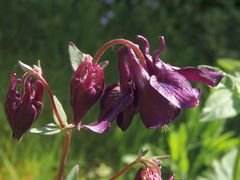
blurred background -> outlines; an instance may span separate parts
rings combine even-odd
[[[84,53],[94,54],[102,44],[114,38],[125,38],[136,42],[135,35],[144,35],[150,42],[152,51],[159,46],[158,36],[164,35],[167,47],[161,58],[166,62],[176,66],[195,66],[203,64],[223,67],[226,61],[218,58],[225,58],[238,59],[240,55],[240,3],[236,0],[220,0],[216,1],[198,0],[191,1],[175,0],[171,1],[149,0],[70,0],[66,1],[62,0],[51,1],[25,0],[18,1],[8,0],[0,0],[0,121],[1,126],[0,135],[0,179],[55,179],[61,153],[62,135],[44,136],[26,134],[19,144],[13,141],[10,127],[4,114],[3,105],[10,74],[16,71],[20,78],[23,73],[17,65],[18,59],[29,65],[35,64],[40,58],[45,79],[48,81],[53,91],[62,103],[69,117],[71,117],[71,113],[69,94],[69,82],[73,72],[69,63],[68,44],[71,40]],[[164,132],[160,129],[153,130],[145,129],[138,114],[127,131],[123,132],[116,127],[115,123],[107,133],[101,135],[83,130],[79,132],[74,131],[66,168],[66,175],[75,164],[80,164],[80,179],[107,179],[132,160],[141,148],[149,150],[148,156],[171,154],[172,158],[162,163],[164,178],[175,171],[177,179],[209,179],[231,173],[232,177],[237,177],[235,169],[240,167],[234,160],[240,158],[238,151],[240,130],[238,114],[240,110],[230,102],[234,111],[231,115],[201,119],[206,101],[210,94],[219,92],[198,84],[194,85],[203,89],[203,95],[199,107],[194,109],[184,111],[170,127],[170,131]],[[119,78],[116,69],[117,57],[117,51],[120,46],[116,46],[107,51],[100,60],[110,60],[110,65],[106,68],[105,75],[107,85]],[[53,121],[52,111],[47,96],[43,112],[34,127],[40,126]],[[98,116],[98,105],[87,114],[85,122],[95,121]],[[137,169],[132,169],[121,179],[132,179]],[[227,100],[219,102],[216,97],[214,103],[222,105],[226,104],[223,109],[228,112]],[[237,69],[228,69],[232,75]],[[222,161],[228,162],[226,166],[222,166]],[[223,91],[220,96],[225,96]],[[213,111],[216,106],[212,105]],[[238,61],[233,61],[239,65]]]

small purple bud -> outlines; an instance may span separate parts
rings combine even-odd
[[[12,74],[11,77],[8,92],[6,96],[5,105],[5,111],[7,118],[8,121],[13,131],[13,138],[19,141],[24,134],[25,133],[29,130],[38,117],[42,109],[43,105],[43,86],[39,80],[33,80],[31,77],[27,77],[27,78],[23,80],[17,79],[16,74]],[[18,83],[22,83],[22,87],[24,87],[24,88],[20,94],[17,90],[17,85]]]
[[[162,180],[161,175],[155,168],[151,167],[146,167],[148,168],[140,168],[137,172],[135,176],[135,180]]]
[[[102,95],[104,87],[104,76],[102,68],[100,65],[92,63],[90,60],[85,60],[79,65],[77,69],[74,73],[71,82],[70,87],[71,85],[71,105],[73,109],[74,116],[73,118],[73,122],[79,130],[81,125],[80,121],[84,116],[96,102],[101,95]]]
[[[175,174],[173,174],[167,179],[170,180],[174,180],[175,178]]]

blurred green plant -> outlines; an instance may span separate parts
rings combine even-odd
[[[238,180],[240,176],[240,148],[234,148],[230,151],[219,160],[214,160],[212,164],[212,169],[207,171],[208,172],[204,172],[204,177],[198,177],[197,180],[227,180]]]

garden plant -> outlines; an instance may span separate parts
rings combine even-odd
[[[39,60],[36,65],[30,66],[19,61],[18,65],[25,72],[20,79],[15,72],[11,75],[7,94],[5,100],[4,108],[8,122],[12,129],[12,137],[18,142],[20,147],[26,133],[33,133],[43,135],[53,135],[59,133],[63,133],[63,141],[62,152],[57,177],[59,180],[64,179],[64,168],[67,161],[67,156],[71,142],[72,131],[86,131],[98,133],[106,133],[114,122],[124,132],[128,129],[136,114],[139,114],[144,126],[149,129],[154,129],[161,128],[167,130],[168,124],[173,122],[184,109],[193,108],[198,106],[202,92],[201,89],[193,87],[190,82],[202,83],[210,87],[216,87],[226,74],[218,69],[208,66],[195,67],[191,66],[181,68],[169,64],[161,59],[161,55],[166,46],[163,35],[159,37],[159,47],[151,54],[149,41],[139,34],[136,38],[138,44],[125,39],[114,39],[101,46],[94,56],[81,52],[71,41],[69,44],[69,55],[70,63],[74,71],[70,83],[70,102],[72,109],[72,115],[68,118],[61,104],[43,75],[44,71],[41,67]],[[117,173],[113,173],[111,179],[116,179],[134,167],[140,167],[136,172],[135,179],[151,179],[162,180],[162,172],[161,163],[166,159],[171,158],[171,154],[146,158],[144,157],[148,150],[141,150],[135,160],[134,160]],[[53,110],[53,117],[54,121],[42,127],[32,127],[40,115],[43,108],[44,100],[44,90],[47,94]],[[116,68],[119,75],[119,80],[109,85],[105,83],[104,71],[112,61],[117,61],[118,64]],[[101,57],[109,47],[120,45],[117,59],[99,62]],[[86,114],[99,101],[99,111],[98,120],[86,124],[83,120]],[[77,178],[78,167],[76,165],[67,178]],[[173,180],[175,175],[172,172],[169,176],[169,180]]]

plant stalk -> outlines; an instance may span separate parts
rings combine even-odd
[[[102,46],[100,48],[97,52],[93,58],[93,62],[95,62],[96,63],[106,50],[110,47],[117,44],[123,44],[128,46],[132,48],[139,58],[142,65],[146,68],[146,62],[144,56],[138,46],[139,45],[137,45],[130,41],[125,39],[116,39],[112,40],[106,43]]]
[[[138,161],[136,160],[126,166],[118,172],[112,177],[111,176],[110,180],[115,180],[116,179],[127,171],[135,165]]]
[[[63,180],[64,178],[64,171],[65,165],[67,161],[67,155],[69,148],[71,140],[72,133],[72,129],[66,129],[64,133],[64,140],[63,147],[62,151],[60,164],[59,166],[57,180]]]

